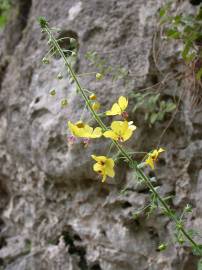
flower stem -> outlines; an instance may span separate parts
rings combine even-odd
[[[192,238],[182,225],[180,227],[181,222],[173,212],[169,206],[166,202],[158,193],[152,184],[150,180],[138,166],[136,162],[132,159],[131,155],[116,141],[112,139],[112,142],[124,157],[133,167],[138,174],[153,194],[158,200],[163,208],[165,212],[170,218],[170,219],[174,221],[178,229],[184,236],[188,240],[189,240],[192,246],[193,247],[200,251],[200,245],[197,244]],[[108,129],[99,116],[94,110],[91,105],[91,103],[87,96],[85,92],[85,90],[81,85],[73,69],[69,63],[62,49],[61,49],[59,44],[52,34],[51,30],[49,28],[47,24],[44,28],[44,29],[47,33],[54,47],[56,48],[60,55],[63,59],[68,72],[73,79],[76,84],[78,91],[81,95],[83,98],[93,117],[103,130],[104,131],[108,130]]]

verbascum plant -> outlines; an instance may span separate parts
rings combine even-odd
[[[68,120],[68,127],[71,134],[68,139],[69,143],[73,144],[77,138],[81,138],[86,146],[90,140],[97,140],[102,137],[111,140],[112,144],[117,150],[117,156],[121,157],[124,161],[128,163],[129,167],[134,170],[138,180],[142,182],[149,188],[151,196],[151,201],[149,205],[150,210],[159,208],[161,212],[172,220],[175,226],[175,229],[173,233],[175,235],[176,243],[182,245],[186,242],[189,242],[194,254],[201,255],[202,253],[202,246],[194,240],[193,233],[185,228],[184,217],[185,214],[191,212],[191,206],[187,205],[180,216],[168,205],[167,198],[162,197],[158,192],[157,188],[154,187],[150,178],[145,174],[143,170],[145,166],[149,166],[153,170],[155,169],[155,165],[158,160],[159,155],[163,154],[164,150],[163,148],[155,149],[148,153],[146,155],[140,164],[134,159],[132,154],[124,147],[125,142],[132,138],[133,134],[135,133],[136,127],[133,122],[129,120],[129,116],[127,112],[128,100],[125,96],[120,96],[116,102],[105,112],[101,114],[97,112],[100,108],[100,104],[97,100],[97,96],[83,87],[79,81],[79,77],[75,72],[69,62],[68,57],[60,46],[59,41],[54,36],[53,31],[46,20],[42,17],[38,19],[43,33],[46,33],[48,37],[48,44],[50,47],[50,52],[56,52],[60,55],[64,62],[65,67],[69,76],[76,86],[77,92],[83,99],[85,108],[87,107],[97,124],[97,127],[93,127],[79,119],[75,124]],[[116,159],[108,155],[101,155],[92,153],[91,157],[95,162],[93,165],[93,170],[99,175],[102,182],[106,182],[108,177],[113,178],[115,175],[115,169]],[[110,127],[105,124],[103,120],[104,117],[111,117],[116,116],[122,118],[117,121],[112,121]],[[161,251],[166,250],[167,244],[162,242],[157,249]],[[42,62],[46,64],[50,63],[47,55],[45,61]],[[96,78],[101,79],[102,74],[96,74]],[[55,89],[50,91],[55,95]]]

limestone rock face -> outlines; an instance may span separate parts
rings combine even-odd
[[[141,114],[131,114],[130,117],[138,126],[137,132],[128,145],[135,151],[148,151],[157,145],[162,132],[167,129],[160,142],[167,150],[160,161],[156,171],[151,175],[155,177],[160,192],[165,195],[173,195],[172,204],[176,209],[181,209],[190,201],[194,209],[188,223],[200,231],[202,223],[201,193],[202,189],[202,111],[200,106],[192,107],[187,81],[173,79],[181,66],[175,62],[176,46],[168,44],[160,53],[158,67],[155,63],[154,46],[160,48],[160,41],[154,39],[157,28],[156,14],[164,0],[56,0],[16,0],[10,22],[1,36],[0,49],[0,269],[11,270],[138,270],[195,270],[197,258],[191,255],[189,247],[177,247],[171,244],[165,253],[158,253],[157,246],[163,241],[169,241],[174,228],[168,219],[157,212],[148,218],[143,212],[136,221],[132,214],[138,209],[147,205],[149,201],[149,191],[135,182],[135,175],[124,165],[117,166],[115,179],[110,179],[103,185],[92,170],[91,154],[106,154],[109,147],[108,142],[99,140],[84,148],[81,140],[72,145],[67,145],[67,120],[77,121],[83,113],[83,102],[77,95],[74,83],[70,82],[61,59],[55,55],[49,65],[43,65],[41,61],[47,51],[47,38],[41,32],[36,18],[44,15],[52,26],[61,29],[62,37],[69,35],[78,39],[79,46],[78,59],[74,66],[78,73],[92,72],[96,70],[85,58],[85,54],[90,51],[96,51],[108,61],[108,65],[115,67],[120,65],[129,70],[127,84],[122,80],[113,82],[111,77],[107,76],[102,80],[96,81],[94,76],[81,77],[81,84],[96,93],[104,109],[109,108],[119,95],[130,96],[132,91],[145,88],[159,82],[164,76],[171,75],[162,91],[165,97],[174,96],[180,99],[179,110],[170,126],[168,119],[149,128],[145,123]],[[59,101],[63,98],[67,98],[69,105],[62,110]],[[56,97],[51,97],[48,92],[54,88],[58,91]],[[189,3],[183,2],[182,9],[190,10]],[[57,75],[60,71],[64,78],[58,82]],[[132,98],[130,104],[131,112],[134,105]],[[89,118],[88,113],[84,113],[84,118]],[[121,192],[127,186],[128,192]]]

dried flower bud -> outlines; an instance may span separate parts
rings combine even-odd
[[[71,135],[67,136],[67,138],[68,144],[72,145],[73,144],[76,142],[77,138],[75,136]]]
[[[125,110],[124,113],[123,111],[121,115],[126,121],[128,118],[128,114]]]
[[[88,138],[84,138],[83,141],[84,147],[88,147],[89,143],[90,143],[90,139]]]

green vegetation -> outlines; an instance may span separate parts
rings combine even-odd
[[[197,79],[200,80],[202,76],[202,49],[201,51],[202,45],[202,7],[199,8],[196,14],[185,14],[180,11],[172,10],[172,2],[170,2],[163,7],[162,7],[159,13],[160,17],[160,25],[163,26],[163,33],[167,39],[179,41],[179,44],[182,44],[182,48],[180,49],[180,53],[181,57],[185,62],[187,64],[193,64],[192,67],[194,70]]]
[[[11,0],[0,0],[0,28],[3,28],[6,24],[8,20],[11,8]]]
[[[157,122],[163,121],[167,113],[171,113],[172,111],[176,109],[176,104],[172,101],[171,97],[168,101],[162,99],[160,93],[154,93],[150,92],[144,93],[139,92],[135,92],[131,95],[134,99],[134,103],[135,105],[133,109],[133,113],[139,110],[143,112],[144,114],[144,118],[149,124],[149,126],[151,126]]]

